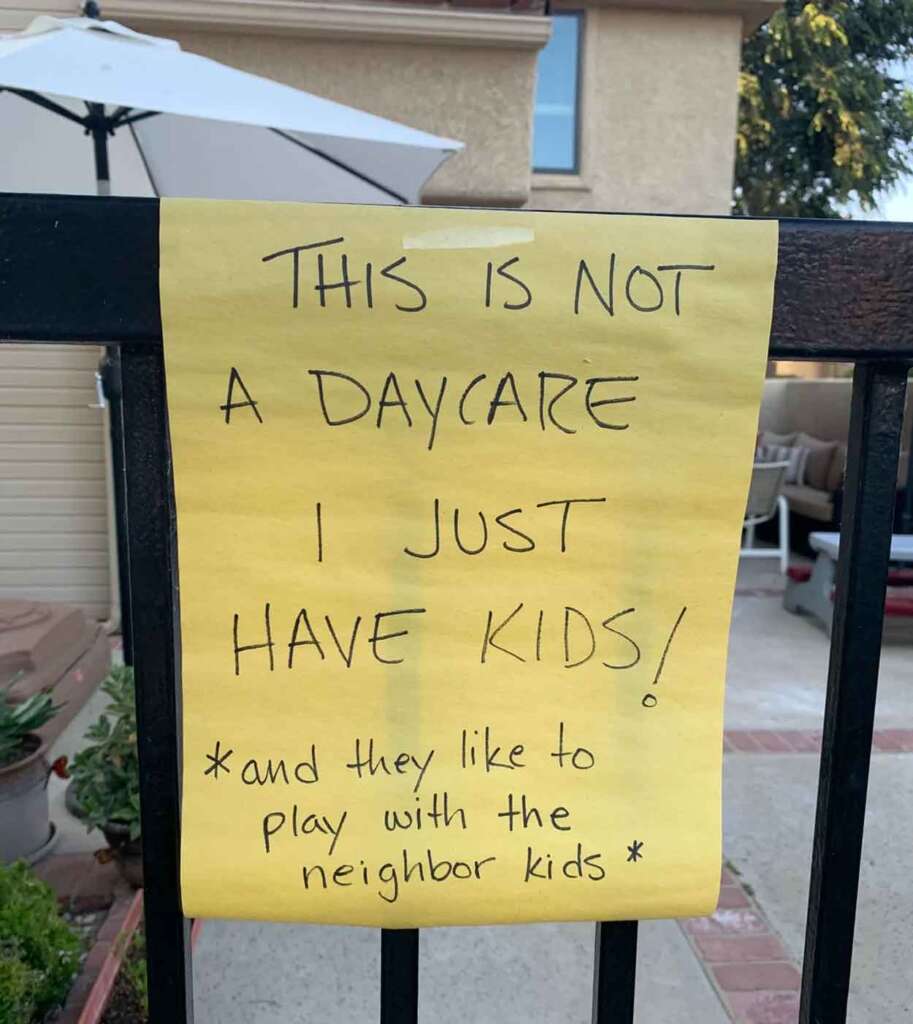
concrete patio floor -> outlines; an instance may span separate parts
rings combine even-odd
[[[848,1018],[855,1024],[898,1024],[913,1020],[913,978],[907,966],[913,946],[913,875],[910,870],[913,841],[913,753],[875,751],[870,774]],[[818,757],[814,754],[730,753],[724,759],[724,848],[727,859],[737,867],[798,965],[802,959],[818,773]],[[760,562],[742,564],[732,623],[726,705],[726,728],[761,730],[820,729],[823,716],[829,643],[823,632],[808,620],[785,612],[775,594],[783,588],[779,577]],[[882,650],[875,724],[877,729],[913,730],[913,646],[885,645]]]
[[[304,1022],[359,1024],[376,1021],[379,995],[379,933],[375,930],[207,920],[194,957],[196,1024],[270,1024]],[[909,751],[873,754],[849,1014],[852,1024],[902,1024],[913,1019],[913,981],[906,965],[913,947],[913,705],[913,646],[887,646],[883,649],[876,728],[902,730],[911,737]],[[425,930],[421,937],[420,1019],[431,1024],[468,1021],[478,1024],[586,1024],[590,1019],[593,949],[593,925],[536,925],[519,927]],[[737,898],[724,921],[764,917],[782,959],[801,964],[818,769],[817,753],[776,752],[772,750],[727,753],[724,759],[724,854],[740,885],[723,889]],[[726,698],[726,729],[774,734],[784,731],[821,729],[829,642],[816,625],[782,610],[782,581],[772,561],[742,561],[734,606]],[[639,927],[637,1024],[727,1024],[792,1024],[796,1019],[795,970],[786,963],[737,965],[729,973],[704,960],[699,928],[673,921],[650,921]],[[95,848],[100,842],[71,819],[64,829],[57,852]],[[101,708],[97,697],[63,736],[55,753],[78,750],[78,737]],[[61,788],[51,792],[56,821],[66,822]]]

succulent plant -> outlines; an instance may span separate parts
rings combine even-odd
[[[21,702],[13,703],[9,691],[16,680],[14,677],[0,692],[0,767],[13,763],[24,755],[24,742],[27,735],[35,732],[50,720],[60,709],[61,705],[55,705],[52,696],[46,692],[39,692]]]

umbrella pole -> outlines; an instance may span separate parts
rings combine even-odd
[[[117,607],[112,608],[112,623],[121,629],[124,664],[133,665],[132,642],[132,628],[129,604],[129,580],[127,568],[126,533],[126,505],[124,489],[125,468],[120,377],[120,352],[117,346],[105,346],[105,356],[102,363],[103,384],[108,405],[108,428],[110,443],[110,477],[108,484],[112,491],[116,545],[112,553],[118,585]],[[93,140],[96,174],[96,190],[98,196],[111,196],[108,148],[109,123],[103,104],[89,103],[86,126]]]
[[[88,127],[93,139],[96,173],[96,182],[97,196],[107,196],[111,195],[108,153],[108,124],[102,104],[89,103],[89,110]]]

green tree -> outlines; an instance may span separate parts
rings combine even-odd
[[[909,145],[913,137],[913,95],[898,75],[899,63],[913,56],[913,0],[819,0],[818,4],[789,0],[745,44],[743,49],[733,211],[751,215],[838,217],[846,204],[854,200],[864,209],[874,208],[877,193],[891,187],[910,170]]]

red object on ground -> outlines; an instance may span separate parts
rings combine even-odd
[[[885,598],[885,614],[889,616],[902,617],[913,617],[913,597],[889,596]]]

